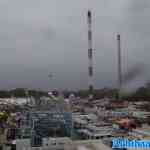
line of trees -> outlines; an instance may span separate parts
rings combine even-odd
[[[29,96],[36,97],[48,96],[48,92],[47,91],[33,90],[27,90],[23,88],[15,88],[17,89],[9,90],[0,90],[0,98],[20,97],[25,97]],[[150,101],[150,83],[148,83],[144,86],[139,88],[134,92],[127,95],[124,95],[123,94],[122,99],[127,100],[146,100]],[[118,93],[117,89],[109,88],[104,88],[102,89],[95,89],[93,92],[94,98],[99,99],[106,97],[111,98],[117,98]],[[78,96],[82,98],[87,98],[89,94],[89,91],[87,90],[81,90],[74,92],[76,91],[71,91],[65,90],[67,91],[63,91],[65,98],[68,98],[71,93],[72,95],[72,93],[76,96]]]
[[[35,97],[48,96],[48,92],[44,91],[33,90],[29,90],[27,91],[26,89],[22,88],[15,88],[17,89],[9,90],[0,90],[0,98],[4,98],[17,97],[21,97],[19,98],[24,97],[31,96]]]
[[[133,93],[130,94],[124,97],[128,100],[134,100],[138,101],[139,100],[143,100],[150,101],[150,83],[146,83],[148,84],[144,84],[146,85],[139,88]]]
[[[95,89],[93,92],[94,98],[97,99],[108,97],[109,98],[117,98],[117,94],[118,96],[117,92],[118,94],[117,89],[105,88],[102,89]],[[84,98],[88,97],[89,93],[89,91],[87,90],[80,90],[78,93],[79,96],[83,98]]]

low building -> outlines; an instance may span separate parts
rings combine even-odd
[[[13,144],[16,145],[16,150],[64,150],[67,148],[64,148],[68,146],[66,145],[70,145],[71,141],[70,138],[65,137],[61,138],[43,138],[41,143],[41,141],[36,141],[34,144],[34,146],[31,139],[21,139],[15,140],[14,139]]]
[[[83,129],[79,129],[78,132],[84,139],[101,139],[107,137],[111,137],[112,135],[113,128],[110,126],[103,126],[99,127],[92,125],[88,125],[87,127]]]
[[[134,130],[131,131],[133,132],[129,132],[129,136],[130,135],[137,137],[139,139],[150,139],[150,126],[146,125],[145,124],[142,128],[138,128]]]

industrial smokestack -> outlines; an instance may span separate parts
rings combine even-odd
[[[93,93],[93,56],[92,41],[92,16],[91,11],[88,11],[87,15],[88,23],[88,64],[89,62],[88,68],[89,82],[89,90],[90,96],[92,99]]]
[[[120,95],[121,90],[122,86],[122,66],[121,53],[121,39],[119,34],[117,35],[117,39],[118,53],[118,98],[120,99],[121,96]]]

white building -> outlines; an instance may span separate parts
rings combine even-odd
[[[31,139],[21,139],[15,140],[14,139],[13,144],[16,144],[16,150],[65,150],[68,144],[69,146],[71,143],[71,142],[70,138],[64,137],[62,138],[43,138],[42,140],[42,144],[39,146],[40,145],[36,146],[32,146],[31,141]]]

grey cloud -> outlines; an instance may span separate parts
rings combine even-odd
[[[140,13],[142,13],[147,9],[149,9],[150,5],[150,1],[146,0],[141,0],[143,1],[139,0],[134,1],[136,0],[131,0],[129,4],[129,6],[128,10],[133,13],[140,15]]]
[[[94,58],[94,83],[97,88],[107,86],[116,86],[117,76],[117,55],[116,34],[121,32],[122,44],[123,66],[124,72],[127,72],[130,67],[138,62],[149,64],[150,63],[149,58],[150,55],[149,50],[150,46],[149,41],[150,36],[149,31],[149,2],[145,0],[120,0],[116,2],[111,0],[83,0],[85,1],[77,0],[26,0],[0,0],[0,53],[1,51],[0,60],[1,75],[0,82],[0,88],[6,88],[24,86],[37,88],[37,87],[46,89],[53,88],[70,88],[74,89],[85,88],[87,87],[88,75],[87,41],[87,22],[86,13],[89,8],[92,10],[93,18],[93,36]],[[55,75],[51,82],[48,78],[49,72],[53,72]],[[142,80],[146,80],[145,76],[139,79]]]

